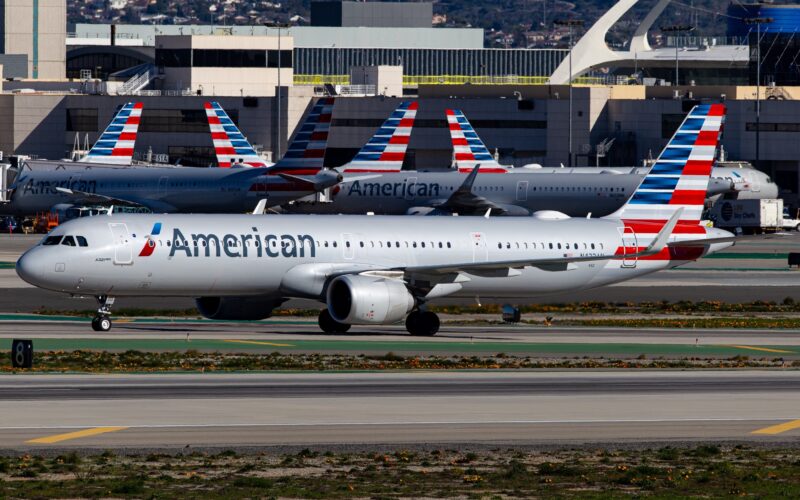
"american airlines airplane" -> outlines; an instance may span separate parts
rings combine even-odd
[[[95,296],[101,305],[91,326],[104,332],[111,328],[110,307],[116,296],[196,296],[199,311],[209,319],[265,319],[288,298],[311,298],[327,304],[318,321],[324,332],[345,332],[353,325],[391,324],[404,321],[411,335],[433,335],[439,330],[439,318],[426,307],[440,297],[533,296],[587,289],[616,283],[677,266],[730,246],[736,237],[725,231],[698,224],[725,114],[723,104],[695,106],[647,176],[620,210],[604,218],[566,218],[546,221],[535,217],[442,217],[258,215],[167,215],[125,214],[79,219],[61,225],[19,259],[15,268],[22,279],[38,287],[74,295]]]
[[[106,167],[99,165],[78,166],[74,164],[40,170],[24,166],[11,186],[8,203],[0,208],[5,213],[24,215],[85,205],[116,205],[140,207],[156,212],[240,213],[253,210],[261,199],[268,199],[268,206],[274,206],[318,192],[339,183],[342,179],[338,172],[322,169],[334,99],[323,98],[314,105],[291,144],[285,157],[271,168],[196,168],[167,166],[129,167]],[[266,166],[217,102],[205,105],[221,166],[230,167],[231,163],[262,167]],[[103,135],[89,154],[89,158],[124,158],[130,159],[136,132],[123,132],[116,139]],[[101,146],[103,153],[94,154]],[[315,140],[308,139],[310,133]]]
[[[382,127],[383,137],[376,137],[358,153],[352,162],[339,169],[346,181],[356,174],[373,173],[372,178],[354,181],[332,188],[329,199],[323,202],[302,200],[281,207],[286,213],[315,213],[405,215],[481,215],[491,208],[493,215],[530,215],[538,212],[540,216],[556,212],[572,216],[605,216],[620,208],[642,181],[648,169],[516,169],[500,165],[493,157],[462,112],[458,110],[446,110],[457,169],[453,171],[401,171],[416,112],[416,103],[402,103]],[[732,189],[732,181],[715,178],[709,182],[708,196],[717,196]]]

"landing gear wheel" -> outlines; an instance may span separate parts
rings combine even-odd
[[[105,295],[96,296],[97,302],[98,300],[99,307],[96,314],[92,321],[92,327],[94,331],[106,332],[110,330],[112,326],[112,323],[110,319],[111,307],[114,303],[115,299],[113,297],[109,297]]]
[[[326,333],[346,333],[351,327],[351,325],[341,323],[335,320],[327,309],[323,309],[320,313],[318,321],[320,328]]]
[[[105,316],[97,316],[92,319],[92,327],[94,331],[98,331],[105,332],[110,331],[111,327],[112,327],[112,323],[109,317]]]
[[[428,311],[414,311],[406,318],[406,327],[409,333],[413,336],[433,336],[439,331],[440,325],[440,320],[436,314]]]

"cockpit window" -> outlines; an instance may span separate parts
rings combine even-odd
[[[75,238],[69,235],[64,237],[61,243],[62,245],[69,246],[76,246]]]
[[[85,237],[81,236],[76,236],[77,241],[80,247],[88,247],[88,243]]]
[[[58,235],[56,236],[49,236],[44,240],[43,245],[48,246],[54,245],[58,245],[61,241],[63,237],[64,236]]]

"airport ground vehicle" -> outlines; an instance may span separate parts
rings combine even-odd
[[[727,200],[723,199],[714,204],[709,212],[709,217],[714,223],[715,227],[748,233],[755,233],[776,231],[784,228],[783,217],[783,199],[763,199]]]
[[[311,298],[328,304],[318,321],[325,332],[345,332],[354,324],[388,324],[404,321],[411,335],[434,335],[439,329],[439,318],[427,309],[428,302],[443,297],[530,296],[584,289],[620,282],[676,266],[730,246],[735,238],[728,232],[699,225],[706,191],[724,118],[723,105],[695,106],[628,203],[612,215],[602,219],[558,217],[536,218],[358,216],[148,215],[125,215],[77,219],[59,227],[19,259],[16,269],[20,277],[33,285],[61,292],[96,296],[101,305],[92,325],[95,330],[109,330],[111,296],[195,296],[200,313],[214,319],[263,319],[288,298]]]
[[[784,205],[783,212],[783,219],[782,217],[783,228],[789,230],[795,230],[800,232],[800,209],[796,210],[794,216],[790,213],[790,209]]]

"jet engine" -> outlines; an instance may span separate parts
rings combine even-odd
[[[196,306],[201,315],[209,319],[220,320],[259,320],[268,318],[272,315],[272,311],[283,303],[285,299],[277,299],[273,297],[256,296],[248,297],[200,297],[195,300]]]
[[[391,324],[404,320],[406,316],[415,306],[415,300],[402,281],[367,276],[353,275],[345,275],[336,278],[329,284],[327,292],[328,311],[336,322],[347,324]]]

